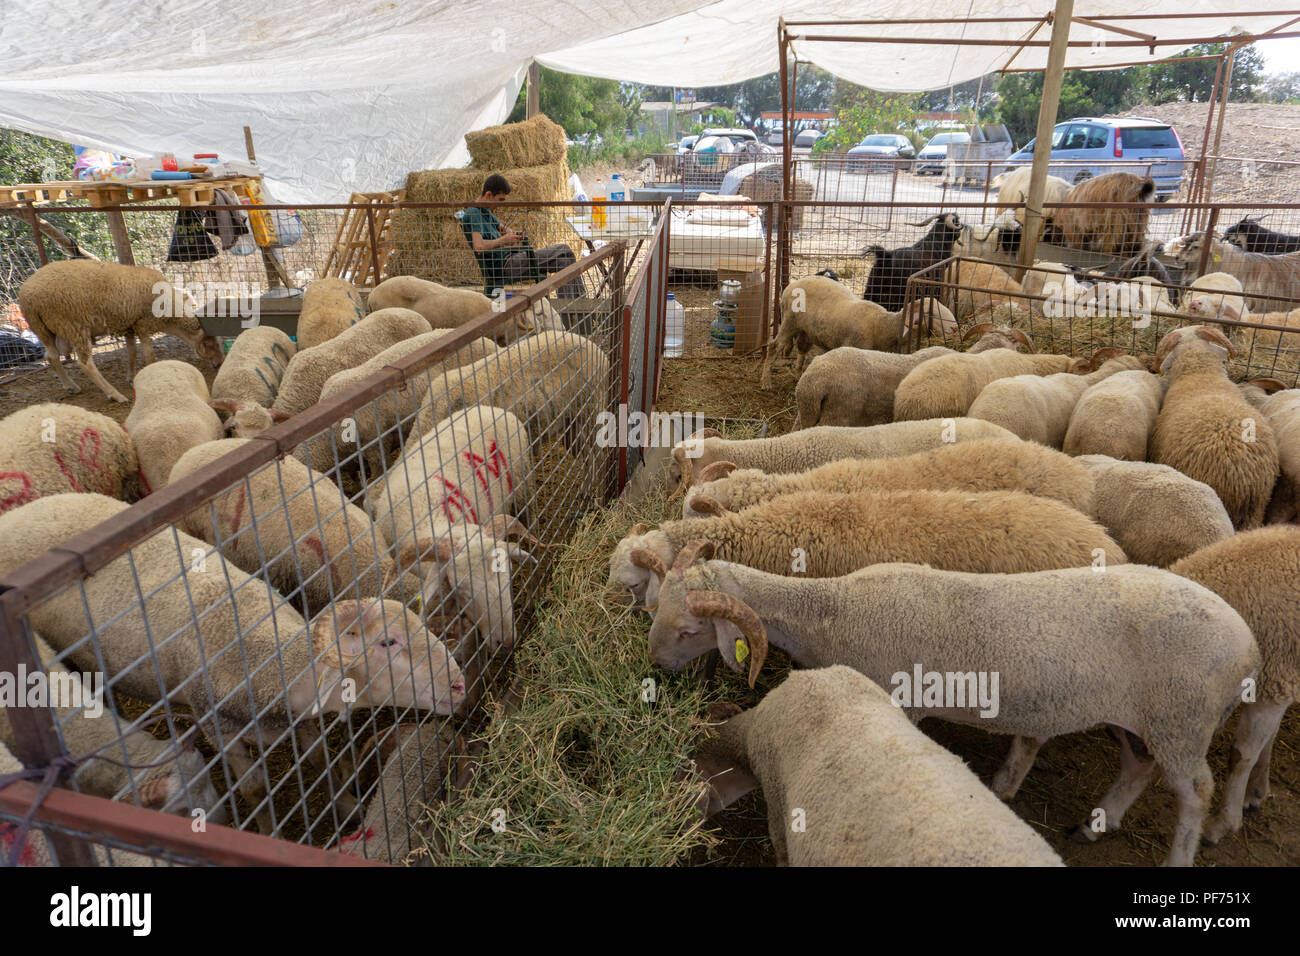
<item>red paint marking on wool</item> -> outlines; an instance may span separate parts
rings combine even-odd
[[[15,478],[23,485],[19,491],[0,500],[0,513],[4,513],[10,509],[35,500],[38,496],[33,491],[31,476],[26,473],[17,471],[2,471],[0,475],[0,482]]]
[[[0,853],[6,861],[11,853],[13,845],[17,835],[17,826],[10,823],[0,824]],[[31,843],[27,839],[19,853],[18,866],[34,867],[38,865]]]
[[[243,484],[239,488],[235,508],[235,512],[231,527],[228,534],[231,535],[238,531],[242,524],[245,505],[246,493]]]
[[[104,463],[100,461],[100,457],[102,446],[102,438],[97,429],[89,427],[84,429],[80,437],[78,453],[79,461],[90,473],[100,476],[100,490],[106,495],[111,495],[115,489],[115,483],[112,474]],[[89,445],[93,446],[88,453],[87,446]]]

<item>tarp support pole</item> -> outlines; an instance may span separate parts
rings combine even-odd
[[[778,22],[779,77],[781,87],[783,176],[782,183],[781,204],[778,208],[778,240],[779,256],[777,280],[774,285],[775,295],[786,287],[790,270],[790,232],[791,212],[788,202],[793,196],[793,181],[792,158],[793,138],[791,134],[792,115],[787,58],[788,42],[784,19],[780,18]]]
[[[540,65],[535,61],[529,65],[527,74],[526,118],[530,119],[538,114],[540,106]]]
[[[1224,56],[1220,53],[1218,60],[1199,156],[1193,169],[1193,177],[1188,197],[1189,203],[1199,203],[1202,197],[1211,130],[1222,81],[1224,62]],[[1204,222],[1199,212],[1190,207],[1186,211],[1183,234],[1188,234],[1195,228],[1203,228]]]
[[[1026,204],[1019,262],[1026,267],[1033,264],[1043,218],[1043,204],[1051,151],[1051,141],[1058,109],[1073,10],[1073,0],[1056,0],[1048,60],[1044,74],[1030,185]]]
[[[1209,165],[1205,175],[1204,186],[1204,195],[1207,202],[1211,196],[1217,165],[1217,158],[1220,150],[1223,125],[1230,97],[1232,76],[1235,62],[1235,56],[1238,46],[1233,45],[1226,51],[1226,61],[1224,65],[1221,93],[1213,149],[1210,153]]]

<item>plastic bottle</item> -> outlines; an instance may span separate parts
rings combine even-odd
[[[625,183],[620,174],[613,173],[609,187],[609,202],[614,203],[620,203],[626,201],[627,197]],[[623,225],[626,209],[615,207],[610,210],[613,226]]]
[[[683,354],[685,323],[685,312],[683,307],[675,298],[674,294],[668,292],[666,306],[665,357],[679,357]]]
[[[605,205],[606,196],[603,181],[598,177],[591,196],[593,204],[591,208],[592,224],[595,228],[604,229],[607,224],[607,211]]]

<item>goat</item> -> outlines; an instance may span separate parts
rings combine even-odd
[[[1139,208],[1081,208],[1076,205],[1067,205],[1056,210],[1054,220],[1061,230],[1065,244],[1123,258],[1137,256],[1145,243],[1151,204],[1155,195],[1156,185],[1150,177],[1141,178],[1131,173],[1113,172],[1090,179],[1074,187],[1064,200],[1072,204],[1097,203],[1142,203]]]
[[[952,256],[953,245],[962,237],[962,226],[956,213],[945,213],[911,225],[924,226],[933,223],[928,232],[911,246],[889,251],[878,245],[869,246],[865,251],[874,254],[874,261],[861,298],[875,303],[889,312],[897,312],[903,309],[908,278]]]
[[[1245,217],[1222,233],[1224,240],[1248,252],[1269,255],[1281,255],[1300,251],[1300,236],[1293,236],[1269,230],[1259,224],[1260,217]]]
[[[1209,272],[1226,272],[1240,280],[1250,310],[1255,312],[1288,311],[1295,308],[1300,299],[1300,252],[1275,255],[1248,252],[1221,239],[1210,237],[1206,268]],[[1165,249],[1183,269],[1183,282],[1189,282],[1198,277],[1202,250],[1207,238],[1204,232],[1197,232],[1171,241]]]

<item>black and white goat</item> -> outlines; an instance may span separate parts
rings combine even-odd
[[[962,237],[962,226],[956,213],[945,213],[912,225],[921,226],[933,223],[929,231],[911,246],[889,251],[878,245],[869,246],[863,253],[874,253],[874,260],[862,297],[879,305],[887,311],[898,312],[903,308],[908,278],[952,256],[954,244]]]

